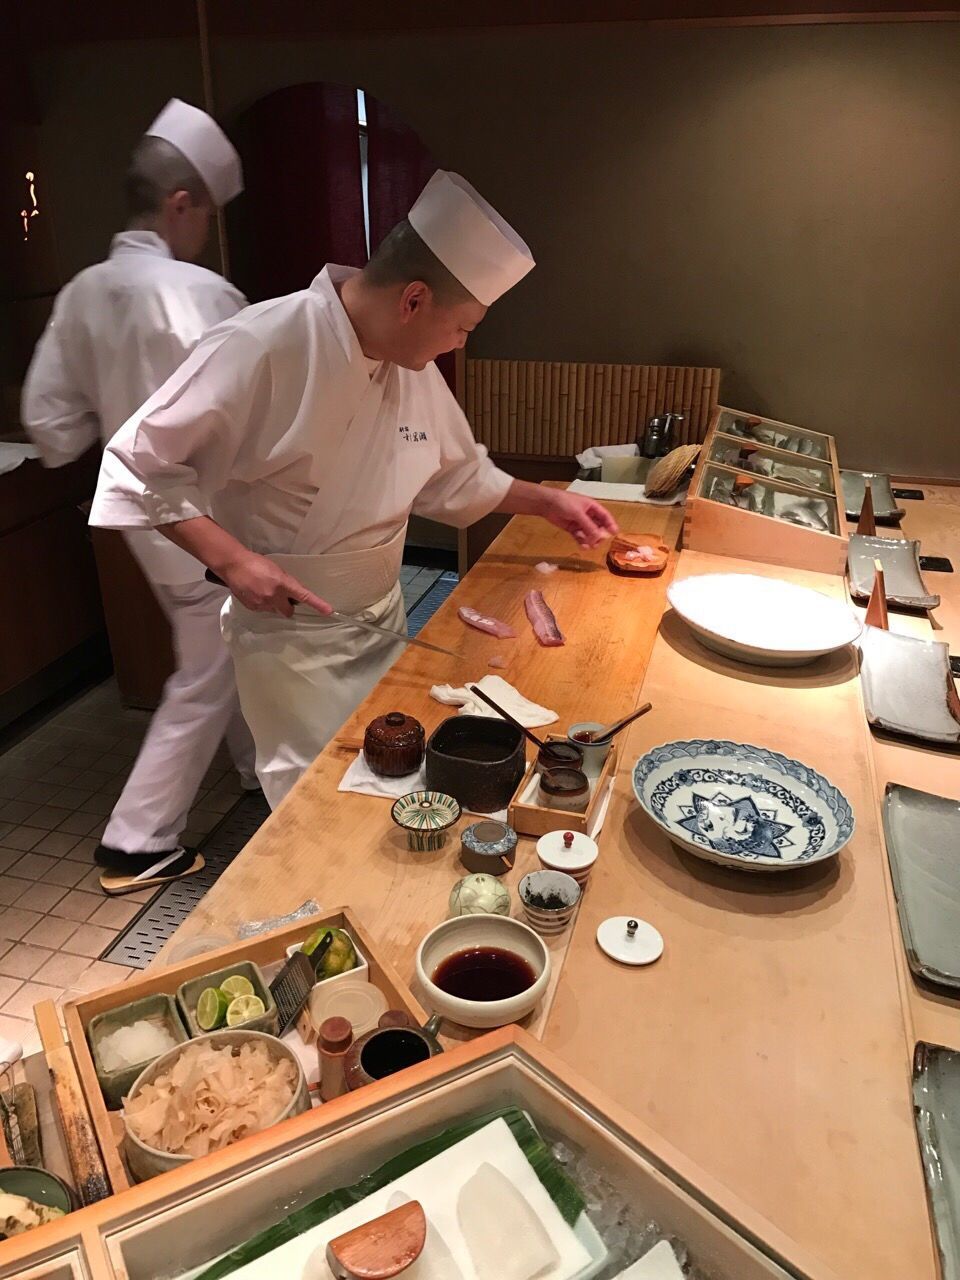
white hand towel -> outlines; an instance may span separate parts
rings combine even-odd
[[[372,773],[361,750],[343,776],[338,786],[338,792],[350,792],[382,798],[396,799],[413,792],[426,789],[425,766],[421,765],[417,772],[400,778],[385,778]],[[508,815],[507,808],[495,813],[475,815],[482,817],[488,817],[506,822]]]
[[[555,723],[559,718],[556,712],[529,701],[500,676],[486,675],[479,680],[470,682],[486,693],[526,728],[544,727]],[[458,714],[466,714],[498,719],[497,713],[484,702],[471,693],[467,687],[458,688],[448,685],[439,685],[431,687],[430,696],[439,702],[460,707]]]

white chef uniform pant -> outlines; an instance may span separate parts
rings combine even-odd
[[[256,770],[268,803],[274,809],[403,651],[401,645],[344,623],[330,622],[305,607],[298,608],[292,620],[273,613],[251,612],[232,596],[223,612],[223,634],[233,658],[242,711],[256,743]],[[401,589],[398,583],[378,603],[353,615],[406,635],[406,620]]]
[[[256,787],[253,739],[240,711],[232,660],[221,634],[220,614],[228,592],[204,581],[174,585],[151,582],[151,587],[171,624],[177,667],[165,684],[160,705],[153,716],[132,771],[101,838],[104,845],[127,852],[156,852],[176,848],[197,792],[223,737],[245,787]]]

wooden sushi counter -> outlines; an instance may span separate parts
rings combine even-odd
[[[479,679],[495,653],[508,659],[503,675],[530,699],[557,710],[560,729],[577,720],[612,721],[648,698],[654,709],[622,735],[616,787],[600,840],[600,857],[571,932],[552,941],[554,986],[528,1028],[559,1061],[705,1173],[699,1190],[809,1280],[934,1280],[939,1275],[912,1115],[910,1072],[914,1040],[921,1036],[960,1047],[960,1006],[919,992],[905,963],[882,838],[879,804],[889,778],[960,799],[960,756],[877,742],[869,733],[853,652],[846,651],[797,669],[767,669],[736,664],[701,647],[665,603],[672,577],[735,570],[778,577],[843,598],[842,578],[688,551],[673,554],[664,574],[650,579],[615,578],[605,568],[603,551],[571,554],[566,536],[530,518],[517,518],[499,537],[424,631],[426,639],[466,652],[467,663],[410,648],[178,931],[176,943],[201,934],[231,934],[247,919],[282,915],[313,898],[323,910],[346,902],[413,990],[413,955],[424,933],[446,916],[449,889],[461,873],[456,838],[440,851],[412,856],[384,801],[336,790],[371,718],[398,708],[419,718],[429,731],[451,712],[429,698],[430,685]],[[727,738],[770,747],[817,767],[845,793],[856,815],[856,833],[837,859],[780,877],[750,876],[715,866],[681,852],[642,814],[632,795],[630,772],[636,757],[663,741],[698,737]],[[455,614],[461,603],[510,621],[523,619],[522,595],[545,582],[533,567],[544,558],[560,564],[547,593],[568,642],[563,649],[539,649],[523,623],[516,641],[502,641],[465,629]],[[942,487],[908,508],[901,532],[960,565],[960,494]],[[631,970],[607,960],[594,942],[599,921],[628,913],[649,921],[664,935],[665,955],[649,968]],[[671,547],[679,541],[682,509],[616,504],[615,513],[625,531],[660,533]],[[937,636],[960,653],[960,576],[935,575],[943,599]],[[509,886],[536,864],[532,841],[523,840]],[[892,628],[930,634],[929,621],[890,614]]]

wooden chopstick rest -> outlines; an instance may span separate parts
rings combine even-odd
[[[884,630],[888,630],[888,615],[885,590],[884,570],[879,559],[874,559],[875,574],[873,587],[869,599],[864,620],[866,624]]]
[[[412,1200],[330,1241],[327,1246],[326,1261],[336,1280],[387,1280],[400,1274],[414,1263],[423,1251],[426,1237],[426,1219],[420,1201]]]

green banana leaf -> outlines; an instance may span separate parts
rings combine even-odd
[[[329,1192],[243,1243],[198,1275],[194,1280],[220,1280],[360,1201],[500,1118],[506,1122],[534,1171],[568,1225],[573,1226],[584,1210],[585,1203],[577,1187],[567,1176],[539,1133],[518,1107],[509,1107],[475,1117],[408,1149],[352,1185]]]

